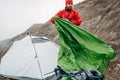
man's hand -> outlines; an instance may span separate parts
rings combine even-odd
[[[64,20],[69,21],[69,19],[63,18]]]
[[[58,18],[60,17],[57,16],[53,16]]]

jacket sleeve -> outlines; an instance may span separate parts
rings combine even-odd
[[[61,11],[60,11],[54,16],[58,17],[61,17]],[[55,22],[53,18],[53,16],[50,20],[51,23],[55,24]]]
[[[82,18],[78,12],[76,10],[75,14],[75,18],[71,20],[71,22],[79,26],[81,24],[82,20]]]

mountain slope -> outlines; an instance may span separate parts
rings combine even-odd
[[[120,30],[120,0],[87,0],[81,3],[76,4],[74,7],[74,8],[78,10],[81,15],[83,19],[83,21],[81,25],[80,26],[91,32],[104,41],[114,49],[116,53],[116,56],[114,60],[112,61],[111,62],[109,67],[108,72],[106,76],[109,80],[116,80],[120,79],[120,49],[119,51],[120,45],[120,32],[119,34]],[[38,31],[39,33],[35,35],[40,36],[41,36],[40,32],[42,33],[55,42],[59,44],[58,36],[57,35],[55,30],[54,25],[52,25],[49,21],[44,24],[43,25],[41,30],[41,27]],[[43,29],[47,29],[45,31],[45,33]],[[44,26],[47,25],[49,26]],[[36,26],[31,26],[34,27]]]

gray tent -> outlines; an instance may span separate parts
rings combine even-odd
[[[54,43],[46,38],[47,37],[37,38],[39,37],[29,36],[29,35],[27,36],[21,40],[19,41],[15,41],[12,46],[4,56],[2,57],[0,67],[0,75],[2,76],[17,77],[15,78],[21,77],[25,77],[39,79],[43,79],[50,76],[54,74],[55,73],[47,74],[48,73],[49,73],[53,71],[57,65],[57,59],[59,48],[59,46]]]

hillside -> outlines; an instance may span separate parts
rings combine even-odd
[[[77,3],[79,4],[74,5],[74,8],[78,10],[81,15],[83,19],[83,20],[82,24],[80,26],[91,32],[104,41],[114,49],[116,53],[116,55],[115,59],[110,62],[110,65],[106,76],[106,80],[119,80],[120,78],[120,0],[87,0],[81,3]],[[53,24],[50,23],[49,20],[46,23],[42,24],[34,24],[27,30],[21,34],[11,39],[14,40],[19,40],[23,38],[26,34],[26,33],[31,32],[32,35],[39,36],[39,37],[44,36],[48,37],[51,40],[58,44],[59,44],[59,41],[56,30]],[[0,43],[0,51],[3,47]],[[5,52],[1,52],[0,54],[2,54]]]
[[[120,73],[120,49],[119,51],[120,45],[120,32],[120,1],[118,0],[87,0],[82,3],[77,4],[73,7],[78,10],[81,15],[83,19],[83,21],[81,25],[80,26],[91,32],[104,41],[112,47],[115,51],[117,55],[115,59],[110,63],[110,68],[108,70],[107,78],[109,78],[109,80],[118,80],[118,78],[120,79],[119,75]],[[57,43],[59,43],[58,37],[55,29],[53,25],[48,21],[39,28],[37,32],[39,33],[33,35],[40,36],[46,36],[50,39]],[[28,28],[27,32],[28,31],[32,32],[33,30],[30,31]],[[31,27],[35,27],[34,25]]]

